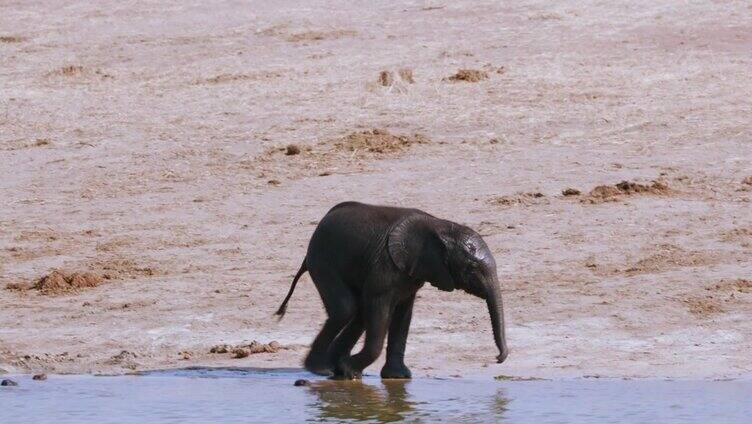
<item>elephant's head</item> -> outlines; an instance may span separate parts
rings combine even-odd
[[[426,281],[444,291],[460,289],[486,300],[492,324],[494,339],[499,352],[497,359],[499,363],[503,362],[509,353],[506,343],[502,297],[494,259],[492,253],[479,234],[467,227],[427,215],[417,214],[405,218],[394,227],[389,234],[388,247],[390,255],[398,268],[412,278],[422,281]]]

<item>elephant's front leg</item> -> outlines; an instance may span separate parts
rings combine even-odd
[[[415,295],[414,295],[397,306],[394,312],[389,330],[386,362],[381,371],[381,378],[398,378],[407,379],[411,378],[411,372],[404,363],[405,348],[411,320]]]
[[[361,378],[363,370],[377,359],[382,351],[388,328],[389,328],[392,310],[391,300],[391,296],[385,295],[370,297],[363,307],[363,319],[365,330],[365,338],[364,345],[361,351],[354,355],[341,361],[337,365],[334,378],[354,379]]]

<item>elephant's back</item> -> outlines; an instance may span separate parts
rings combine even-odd
[[[423,212],[413,209],[378,206],[355,202],[345,202],[336,205],[321,219],[310,241],[307,254],[307,264],[309,269],[321,267],[334,268],[342,277],[362,278],[363,270],[369,268],[369,263],[386,245],[386,239],[391,228],[404,217],[410,214]]]

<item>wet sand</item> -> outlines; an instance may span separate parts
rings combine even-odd
[[[751,64],[752,21],[748,2],[577,2],[501,4],[463,1],[444,4],[374,2],[367,5],[284,2],[254,5],[190,1],[160,6],[142,2],[7,2],[0,5],[0,358],[3,372],[114,373],[192,365],[298,367],[325,316],[314,287],[305,276],[282,323],[271,318],[298,267],[316,222],[334,204],[346,200],[416,207],[478,229],[494,252],[504,289],[511,357],[499,366],[483,301],[427,288],[419,293],[406,356],[415,376],[664,377],[730,377],[752,373],[752,221]],[[233,353],[209,353],[212,346],[248,344],[277,341],[283,348],[235,359]],[[32,288],[55,268],[68,273]],[[563,196],[569,187],[582,194]]]

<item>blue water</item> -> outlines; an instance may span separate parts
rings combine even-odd
[[[383,381],[376,377],[366,377],[363,382],[337,382],[314,378],[298,369],[265,370],[253,369],[188,369],[154,372],[139,376],[51,376],[45,381],[32,381],[31,376],[10,376],[19,383],[19,387],[0,387],[0,423],[158,423],[255,422],[274,423],[297,422],[499,422],[522,423],[752,423],[752,381],[687,381],[584,379],[541,381],[509,381],[419,378],[409,381]],[[294,387],[293,382],[300,378],[311,379],[311,386]]]

